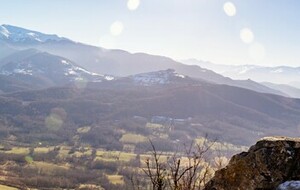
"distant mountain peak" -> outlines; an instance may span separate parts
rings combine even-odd
[[[166,69],[168,70],[164,70],[152,72],[144,73],[131,76],[131,77],[134,82],[135,83],[140,85],[149,86],[160,84],[160,85],[167,84],[171,83],[172,81],[173,80],[186,78],[186,76],[179,74],[173,69]]]
[[[0,28],[0,39],[7,41],[9,41],[15,43],[43,43],[49,41],[57,41],[68,40],[68,39],[60,37],[54,34],[43,34],[43,33],[23,28],[10,25],[1,25]]]
[[[106,80],[113,80],[113,78],[111,77],[88,71],[69,60],[65,58],[47,53],[47,52],[38,51],[34,49],[27,49],[22,51],[21,51],[14,54],[9,58],[4,63],[2,67],[0,67],[0,75],[5,76],[21,78],[25,80],[31,80],[27,77],[33,77],[38,78],[52,82],[59,85],[71,82],[78,81],[100,82]]]

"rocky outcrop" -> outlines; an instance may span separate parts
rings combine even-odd
[[[209,181],[204,190],[270,190],[279,189],[279,185],[287,181],[300,180],[300,138],[274,137],[267,137],[260,140],[246,152],[241,153],[232,157],[227,167],[216,172],[214,177]]]

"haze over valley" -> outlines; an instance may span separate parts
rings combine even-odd
[[[24,6],[24,10],[16,7],[19,12],[8,19],[9,10],[0,7],[0,21],[7,23],[0,25],[0,189],[6,190],[41,189],[98,189],[103,190],[126,189],[180,190],[189,189],[223,190],[236,189],[264,189],[285,188],[300,179],[297,173],[299,165],[297,160],[300,125],[300,58],[294,51],[299,50],[297,42],[286,42],[298,36],[298,28],[283,21],[298,14],[292,7],[276,2],[268,10],[281,25],[285,24],[290,36],[279,38],[283,31],[272,19],[262,17],[265,10],[259,9],[257,15],[252,15],[256,7],[253,2],[233,1],[166,2],[134,0],[110,2],[83,2],[75,0],[73,4],[64,2],[36,2],[31,9],[27,3],[13,2]],[[273,11],[284,5],[291,12],[282,11],[280,19]],[[12,10],[11,1],[3,4]],[[272,31],[263,27],[267,22]],[[241,175],[245,170],[252,170],[246,175]],[[268,4],[254,1],[264,7]],[[48,13],[46,7],[53,11],[58,13]],[[252,167],[259,164],[259,168]],[[278,43],[273,40],[278,38]]]

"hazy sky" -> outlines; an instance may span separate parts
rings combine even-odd
[[[104,47],[123,49],[132,52],[144,52],[152,54],[163,55],[177,59],[196,58],[202,60],[225,64],[253,64],[274,66],[279,65],[285,65],[300,66],[300,0],[234,0],[230,1],[216,0],[132,0],[124,0],[1,0],[0,13],[0,24],[11,24],[47,33],[54,33],[77,41]]]

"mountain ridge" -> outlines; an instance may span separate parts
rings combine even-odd
[[[80,117],[82,122],[95,123],[103,120],[112,121],[134,118],[134,116],[139,116],[150,119],[155,116],[161,116],[175,118],[192,118],[194,123],[201,123],[202,128],[197,128],[198,133],[204,134],[208,133],[213,137],[220,138],[224,141],[239,145],[249,145],[252,141],[265,135],[283,134],[290,136],[297,133],[297,127],[300,122],[299,118],[300,110],[300,100],[269,94],[264,94],[242,88],[225,85],[214,84],[189,78],[183,78],[179,77],[173,78],[173,82],[164,84],[160,83],[151,83],[151,85],[147,85],[136,83],[129,76],[111,81],[106,81],[102,83],[87,83],[84,87],[76,86],[54,87],[50,89],[27,91],[7,94],[2,95],[4,103],[6,98],[14,99],[19,103],[22,108],[18,109],[18,114],[25,115],[35,121],[35,115],[30,115],[37,111],[42,115],[46,115],[53,109],[58,107],[65,110],[68,114],[71,123],[76,123]],[[82,112],[81,106],[90,107]],[[11,105],[12,109],[18,105]],[[2,114],[7,114],[4,109]],[[26,101],[26,105],[21,104]],[[239,135],[244,137],[242,140]]]
[[[48,52],[55,55],[63,57],[72,61],[92,72],[117,76],[124,76],[169,69],[175,69],[177,73],[219,84],[224,84],[246,88],[260,92],[267,93],[271,93],[281,95],[285,95],[284,93],[267,87],[253,81],[246,80],[240,81],[236,81],[207,69],[204,69],[198,66],[188,66],[167,57],[151,55],[144,53],[136,53],[132,54],[123,50],[107,50],[102,48],[66,40],[57,41],[51,40],[52,41],[29,43],[26,40],[21,43],[9,43],[9,40],[4,42],[9,44],[9,46],[18,50],[33,48],[42,51]],[[29,30],[24,29],[25,31]]]
[[[32,43],[38,43],[42,42],[43,43],[49,41],[57,41],[68,40],[70,39],[59,37],[58,35],[52,34],[46,34],[39,32],[31,30],[26,29],[19,27],[6,24],[2,24],[4,25],[0,25],[0,39],[4,40],[5,41],[11,41],[15,43],[25,43],[23,42]]]
[[[90,72],[71,61],[65,58],[58,56],[54,55],[34,49],[27,49],[13,54],[6,58],[0,60],[0,75],[7,77],[18,79],[28,83],[32,85],[32,87],[43,87],[45,88],[55,86],[60,86],[65,85],[69,83],[76,82],[98,82],[103,80],[107,80],[106,76],[95,73]]]
[[[182,60],[183,63],[189,64],[194,64],[202,66],[203,68],[210,69],[218,73],[232,78],[238,80],[252,79],[258,82],[269,82],[279,84],[283,84],[292,86],[298,88],[300,87],[299,85],[295,84],[295,82],[300,80],[299,73],[300,75],[300,67],[283,66],[273,66],[275,67],[269,66],[247,65],[225,65],[202,61],[195,59],[190,59],[186,60]]]

